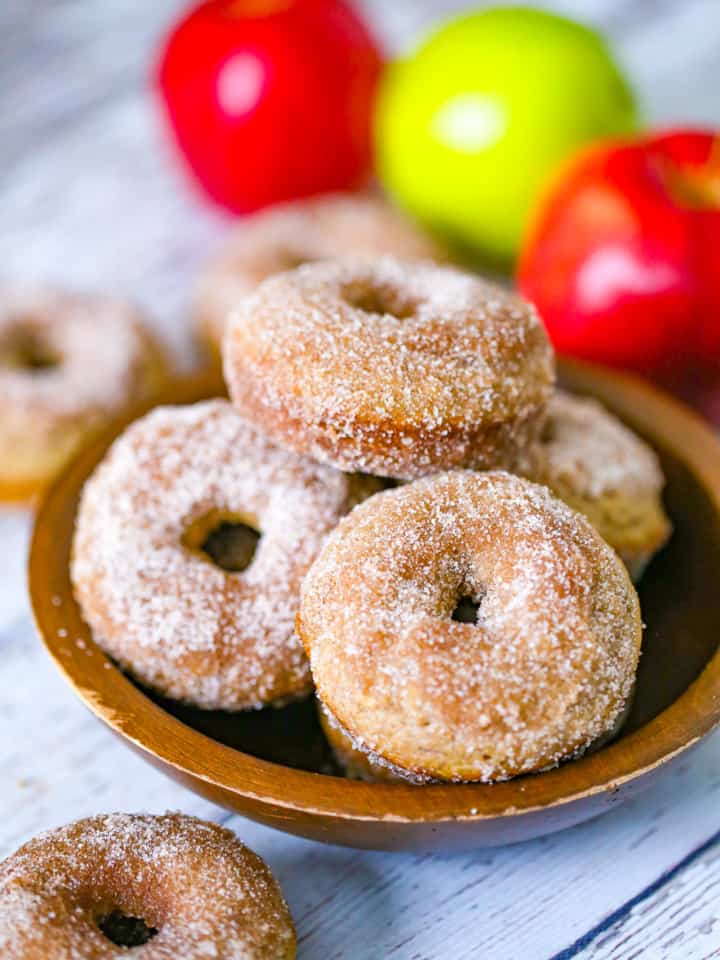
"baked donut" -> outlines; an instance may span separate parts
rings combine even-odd
[[[304,580],[297,629],[308,653],[317,693],[333,720],[370,759],[411,780],[496,781],[547,768],[580,753],[614,728],[632,691],[642,638],[639,602],[624,565],[585,518],[553,496],[548,489],[507,473],[458,471],[423,479],[376,495],[339,523]]]
[[[651,448],[596,401],[558,391],[550,402],[544,431],[536,448],[529,473],[531,478],[546,485],[561,499],[586,516],[601,535],[620,555],[635,580],[639,579],[651,557],[666,541],[672,529],[661,500],[664,478],[657,456]]]
[[[219,355],[222,338],[228,316],[234,306],[268,276],[294,268],[303,263],[343,256],[374,257],[391,254],[408,259],[447,260],[447,251],[420,228],[410,222],[380,197],[364,194],[330,194],[276,206],[244,219],[232,232],[225,246],[207,268],[201,280],[196,298],[195,315],[200,338],[213,355]]]
[[[277,448],[241,418],[227,401],[216,400],[183,407],[160,407],[133,424],[116,442],[85,486],[77,517],[71,570],[76,596],[98,644],[142,683],[166,696],[204,708],[236,711],[280,703],[309,693],[311,679],[302,646],[293,631],[300,584],[327,534],[356,501],[377,487],[377,481],[342,474]],[[224,538],[227,553],[237,556],[218,556]]]
[[[128,304],[105,296],[69,293],[51,289],[7,290],[0,294],[0,500],[27,501],[37,494],[85,439],[132,402],[138,402],[153,393],[164,381],[167,371],[161,351],[142,323],[139,314]]]
[[[0,954],[4,960],[114,960],[131,955],[156,960],[292,960],[296,954],[296,939],[292,919],[278,884],[264,861],[240,842],[232,832],[217,825],[181,814],[149,815],[110,814],[82,820],[37,836],[0,864]]]
[[[224,367],[231,398],[241,413],[286,447],[342,469],[407,480],[451,467],[508,467],[538,434],[554,380],[553,353],[536,311],[523,300],[470,274],[426,262],[412,263],[385,258],[374,262],[344,261],[310,264],[265,280],[233,313],[224,341]]]
[[[317,710],[320,726],[331,748],[335,761],[347,778],[371,782],[385,781],[390,782],[413,782],[420,783],[431,782],[432,778],[411,773],[401,769],[369,751],[363,744],[357,745],[353,737],[339,723],[322,702],[317,700]],[[590,754],[600,750],[619,735],[629,716],[633,704],[635,689],[634,684],[624,707],[611,728],[588,747],[585,753]]]

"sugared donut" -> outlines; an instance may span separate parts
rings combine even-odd
[[[137,312],[127,304],[104,296],[75,294],[49,289],[5,290],[0,293],[0,500],[28,500],[38,493],[87,437],[132,402],[140,401],[159,388],[166,375],[166,365],[159,349],[143,325]]]
[[[127,955],[152,960],[290,960],[296,955],[296,939],[292,919],[278,884],[264,861],[240,842],[231,831],[193,817],[173,813],[161,816],[113,814],[88,818],[37,836],[0,864],[0,954],[4,960],[116,960]]]
[[[234,306],[268,276],[294,268],[301,264],[345,255],[375,257],[390,253],[401,258],[446,260],[447,252],[422,229],[412,224],[380,197],[356,194],[330,194],[276,206],[244,219],[232,232],[226,245],[208,267],[201,281],[196,300],[196,321],[201,338],[213,353],[218,353],[228,316]]]
[[[553,354],[543,327],[533,308],[522,300],[465,272],[428,263],[408,263],[386,257],[373,263],[343,261],[312,264],[267,279],[233,312],[224,343],[224,367],[231,398],[239,410],[282,445],[340,468],[404,480],[455,466],[486,468],[509,466],[537,435],[554,380]]]
[[[77,598],[99,645],[144,684],[168,696],[208,709],[242,710],[279,702],[308,693],[312,683],[303,649],[293,630],[300,584],[329,530],[374,484],[370,479],[347,476],[275,447],[238,415],[227,401],[216,400],[185,407],[160,407],[132,425],[115,443],[85,487],[78,513],[71,572]],[[221,559],[210,544],[229,528],[243,535],[239,548],[248,548],[246,557]]]
[[[433,778],[415,774],[397,767],[371,751],[361,742],[357,742],[349,732],[343,728],[322,702],[317,700],[317,711],[321,729],[330,745],[337,764],[347,778],[373,782],[381,781],[398,782],[430,782]],[[599,738],[595,739],[585,752],[589,754],[597,751],[617,737],[627,720],[632,708],[635,688],[633,687],[620,714],[611,728]]]
[[[614,728],[632,690],[641,642],[640,605],[623,563],[584,518],[540,486],[506,473],[461,471],[442,474],[375,495],[340,522],[304,580],[297,628],[308,652],[318,696],[337,723],[370,758],[409,778],[454,781],[494,781],[544,769],[579,753]]]
[[[671,528],[661,500],[664,477],[656,454],[635,434],[594,400],[557,392],[549,404],[546,425],[529,471],[532,479],[545,484],[560,498],[586,516],[627,565],[633,579],[639,579],[652,555],[667,541]]]

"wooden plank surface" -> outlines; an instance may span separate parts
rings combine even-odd
[[[302,958],[503,958],[633,958],[706,960],[720,956],[720,738],[714,737],[649,792],[606,817],[556,836],[515,847],[450,857],[375,854],[319,846],[231,817],[230,825],[273,865],[286,891],[299,926]],[[186,314],[198,267],[228,225],[225,217],[198,203],[169,156],[146,83],[149,52],[180,4],[174,0],[4,0],[0,10],[0,278],[47,279],[118,290],[144,303],[181,365],[192,361]],[[58,677],[33,634],[22,581],[28,517],[0,515],[0,857],[40,829],[101,810],[180,809],[223,819],[228,815],[169,782],[128,751],[84,711]],[[720,120],[720,8],[715,0],[583,0],[554,6],[587,18],[608,29],[654,120]],[[405,47],[429,19],[465,6],[456,2],[373,2],[368,5],[393,49]]]

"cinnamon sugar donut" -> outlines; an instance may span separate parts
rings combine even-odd
[[[330,746],[336,762],[346,777],[367,782],[411,782],[420,783],[431,782],[432,778],[412,773],[400,768],[368,750],[362,742],[358,743],[348,731],[344,729],[323,703],[317,700],[317,713],[321,728]],[[599,750],[617,737],[628,719],[633,703],[635,688],[634,684],[624,706],[611,728],[604,734],[592,742],[585,752],[589,754]]]
[[[653,554],[661,548],[670,534],[671,526],[663,507],[661,497],[664,479],[657,456],[651,448],[596,401],[558,391],[549,404],[546,424],[540,442],[535,448],[530,477],[546,485],[561,499],[586,516],[602,536],[620,555],[635,580],[639,579]]]
[[[114,960],[131,955],[150,960],[290,960],[296,956],[296,939],[292,919],[278,884],[264,861],[241,843],[231,831],[193,817],[173,813],[161,816],[113,814],[88,818],[37,836],[0,864],[0,954],[4,960]]]
[[[354,261],[314,263],[267,279],[234,311],[224,342],[225,373],[232,400],[240,411],[281,444],[338,468],[406,480],[453,466],[485,468],[510,466],[538,433],[554,381],[553,353],[535,309],[517,297],[464,272],[427,263],[405,263],[385,257],[372,263]]]
[[[641,643],[640,605],[623,563],[585,519],[540,486],[503,472],[459,472],[441,474],[378,494],[340,522],[307,575],[302,590],[297,628],[308,653],[318,696],[355,748],[405,778],[451,781],[495,781],[546,768],[580,753],[614,728],[632,691]]]
[[[69,293],[51,289],[33,290],[1,290],[0,296],[0,500],[27,500],[39,492],[83,441],[132,402],[138,402],[158,389],[166,375],[166,366],[160,350],[143,325],[137,312],[127,304],[104,296]]]
[[[331,194],[276,206],[246,218],[233,230],[227,243],[216,259],[210,263],[201,281],[196,300],[196,322],[200,336],[213,355],[218,354],[228,316],[234,306],[268,276],[294,268],[303,263],[348,255],[372,258],[390,253],[403,258],[445,260],[448,254],[441,245],[380,198],[371,195]]]
[[[307,662],[294,628],[300,584],[328,532],[355,502],[378,485],[372,479],[346,476],[275,447],[237,414],[227,401],[216,400],[185,407],[160,407],[132,425],[115,443],[84,489],[78,513],[72,560],[72,578],[79,603],[99,645],[144,684],[169,697],[210,709],[241,710],[279,703],[308,693],[312,685]],[[244,558],[220,559],[210,544],[225,527],[243,533]]]

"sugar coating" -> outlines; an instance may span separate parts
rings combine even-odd
[[[318,696],[357,746],[410,774],[446,780],[497,780],[546,768],[580,752],[613,728],[631,691],[639,655],[641,632],[639,603],[623,564],[585,519],[540,486],[503,472],[475,473],[461,470],[421,480],[374,496],[340,523],[304,580],[297,628],[309,654]],[[469,596],[480,603],[478,624],[459,623],[450,618],[461,596]]]
[[[661,501],[664,478],[657,455],[647,444],[596,401],[558,391],[549,402],[545,428],[540,442],[532,448],[527,472],[530,478],[547,485],[560,498],[587,516],[602,536],[621,556],[635,577],[639,576],[652,554],[663,545],[670,533],[670,525]]]
[[[318,716],[322,730],[331,748],[336,761],[347,777],[372,782],[384,781],[397,782],[408,782],[419,784],[436,782],[431,777],[401,768],[375,753],[363,742],[346,730],[330,712],[325,704],[317,700]],[[585,752],[589,754],[597,751],[617,736],[627,720],[632,707],[634,692],[634,687],[626,700],[624,707],[611,728],[588,746]]]
[[[280,205],[245,218],[234,228],[220,253],[209,265],[201,281],[196,300],[197,322],[204,337],[218,350],[228,316],[234,306],[268,276],[291,269],[303,263],[348,255],[374,257],[389,254],[408,259],[445,260],[447,256],[445,249],[381,198],[367,194],[344,194],[338,193],[309,198]]]
[[[657,455],[649,446],[594,399],[572,395],[558,390],[548,405],[546,435],[542,444],[542,454],[547,464],[546,470],[558,484],[565,482],[580,495],[593,499],[621,491],[634,495],[659,494],[665,482]]]
[[[164,362],[135,309],[126,303],[105,296],[67,293],[57,289],[0,290],[0,405],[3,411],[0,433],[0,473],[3,479],[32,477],[39,469],[49,471],[56,467],[88,433],[118,413],[131,402],[139,402],[157,388],[166,374]],[[13,344],[18,338],[29,338],[58,360],[57,365],[41,370],[28,370],[12,364]]]
[[[72,576],[77,598],[98,643],[141,681],[167,695],[205,708],[235,710],[252,708],[306,693],[312,685],[307,662],[294,630],[300,583],[333,525],[373,486],[371,481],[345,475],[275,447],[236,413],[226,401],[216,400],[183,407],[160,407],[132,425],[116,442],[85,486],[78,514],[72,561]],[[242,572],[227,572],[183,544],[186,532],[193,524],[215,511],[244,517],[262,533],[252,564]]]
[[[295,934],[290,914],[278,885],[266,864],[225,828],[177,813],[160,816],[112,814],[93,817],[43,834],[30,841],[0,865],[0,955],[6,960],[115,960],[131,955],[153,960],[290,960],[295,954]],[[131,950],[115,945],[102,934],[97,922],[114,911],[143,920],[159,932],[143,946]]]
[[[240,411],[278,441],[299,452],[340,467],[404,480],[454,466],[485,468],[509,466],[536,436],[554,381],[553,354],[544,329],[533,308],[518,297],[462,271],[427,263],[409,263],[386,257],[371,263],[356,261],[320,262],[269,278],[235,308],[224,340],[224,367],[231,398]]]

